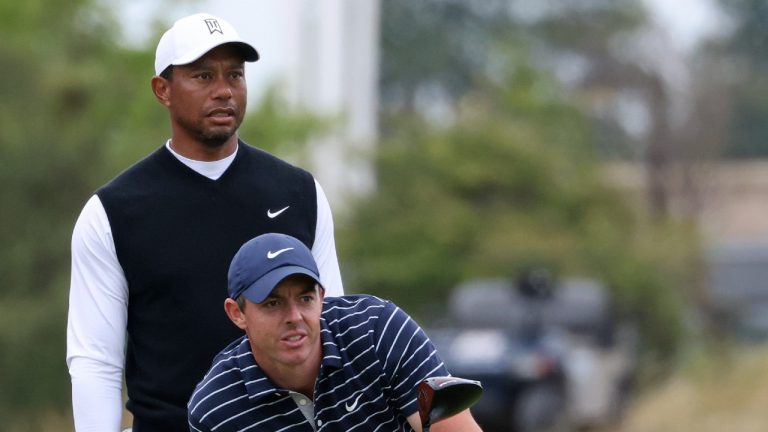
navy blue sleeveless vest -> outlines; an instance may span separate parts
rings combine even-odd
[[[240,141],[237,155],[227,171],[215,181],[195,172],[175,158],[164,146],[131,167],[97,191],[109,219],[118,258],[128,283],[129,297],[127,330],[126,381],[129,400],[126,407],[134,414],[134,432],[187,432],[186,405],[196,383],[200,381],[218,352],[242,333],[225,315],[223,304],[226,295],[227,270],[231,259],[244,242],[265,232],[280,232],[294,236],[311,248],[313,244],[317,217],[316,192],[313,177],[307,172]]]

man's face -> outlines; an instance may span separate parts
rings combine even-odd
[[[244,74],[244,59],[235,47],[226,44],[215,48],[193,63],[173,67],[172,76],[168,84],[170,90],[168,103],[174,134],[199,142],[211,147],[219,147],[234,135],[242,122],[245,113],[247,100],[247,89]]]
[[[311,278],[303,275],[293,275],[283,280],[262,303],[256,304],[249,301],[243,311],[245,319],[245,327],[256,362],[263,368],[269,370],[280,370],[285,368],[308,367],[318,367],[322,353],[320,339],[320,318],[322,310],[322,292]]]

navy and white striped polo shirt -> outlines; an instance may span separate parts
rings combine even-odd
[[[447,370],[424,332],[406,313],[392,303],[372,296],[358,295],[325,299],[321,319],[321,338],[323,350],[320,372],[315,387],[314,418],[318,431],[412,431],[405,417],[417,411],[416,385],[426,377],[448,375]],[[212,368],[197,386],[188,405],[191,431],[260,431],[313,432],[313,427],[304,416],[286,389],[276,387],[255,362],[247,339],[242,337],[231,344],[216,357]]]

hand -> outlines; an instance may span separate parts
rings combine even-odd
[[[430,428],[430,432],[483,432],[472,416],[469,409],[467,409],[455,415],[439,421],[433,424]],[[407,419],[412,428],[417,432],[422,432],[421,420],[418,412],[417,412],[407,417]]]

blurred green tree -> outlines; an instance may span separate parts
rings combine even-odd
[[[721,98],[716,102],[720,104],[729,102],[729,112],[728,132],[724,139],[727,144],[723,152],[726,157],[743,158],[768,157],[768,147],[765,140],[768,133],[768,65],[765,54],[768,38],[765,28],[768,17],[768,4],[761,0],[721,0],[717,2],[727,14],[734,29],[726,40],[711,43],[706,54],[717,59],[718,84],[729,89],[728,99]]]
[[[449,105],[477,84],[494,62],[488,60],[492,55],[493,44],[515,32],[516,28],[510,26],[509,2],[502,0],[463,1],[445,0],[426,0],[415,2],[404,0],[389,0],[381,4],[381,44],[380,94],[383,132],[388,132],[386,117],[394,111],[423,112],[437,97]]]
[[[684,146],[672,123],[675,102],[661,68],[648,61],[646,53],[628,54],[639,46],[642,33],[648,22],[647,6],[638,0],[579,2],[557,0],[544,3],[532,0],[514,2],[433,0],[416,4],[401,0],[383,3],[382,44],[382,128],[385,135],[397,125],[390,126],[390,113],[404,110],[429,115],[436,112],[444,118],[452,103],[485,79],[497,77],[520,57],[503,54],[509,45],[524,46],[531,52],[529,57],[542,70],[549,70],[567,84],[561,87],[563,96],[573,99],[594,125],[593,145],[600,150],[600,157],[638,161],[646,170],[648,208],[656,217],[665,218],[670,214],[669,178],[672,164]],[[636,121],[644,115],[648,116],[644,130],[632,133],[626,126],[629,117]],[[640,111],[629,114],[620,108],[628,105]]]
[[[640,219],[619,192],[604,184],[590,147],[592,133],[587,119],[573,107],[558,100],[551,81],[533,69],[519,65],[501,86],[494,85],[464,97],[455,123],[445,127],[430,126],[414,117],[401,121],[399,130],[380,146],[377,162],[378,191],[355,204],[352,218],[339,231],[339,246],[347,289],[372,293],[393,299],[425,317],[425,306],[443,306],[452,286],[472,277],[512,277],[529,265],[546,265],[563,275],[579,275],[600,278],[612,288],[623,316],[633,318],[640,324],[651,355],[666,358],[673,355],[681,334],[681,299],[675,286],[685,281],[687,258],[693,246],[691,231]]]
[[[642,11],[623,1],[621,7],[604,2],[568,6],[568,20],[556,8],[532,20],[515,14],[506,2],[464,2],[433,0],[428,18],[413,11],[421,7],[398,1],[382,3],[382,139],[376,156],[377,192],[355,203],[350,219],[339,227],[339,248],[347,289],[373,293],[393,299],[425,317],[424,305],[442,305],[453,285],[473,277],[510,277],[530,265],[547,265],[564,275],[578,275],[603,279],[612,289],[623,316],[638,321],[650,356],[665,360],[674,355],[683,333],[681,288],[689,284],[696,239],[693,228],[661,217],[649,220],[631,208],[628,199],[605,183],[600,171],[602,131],[578,101],[567,102],[572,93],[535,66],[531,58],[541,62],[543,53],[559,50],[561,57],[582,56],[603,75],[590,82],[593,87],[629,86],[645,77],[638,67],[622,63],[610,49],[610,41],[630,32],[643,21]],[[536,31],[540,39],[527,39],[523,30]],[[632,76],[622,81],[621,71],[633,71]],[[414,65],[426,65],[418,74]]]
[[[151,55],[121,48],[116,41],[113,21],[97,2],[84,0],[52,4],[34,0],[27,2],[0,1],[0,67],[6,72],[0,87],[0,192],[3,210],[0,223],[0,301],[0,389],[0,415],[7,424],[48,408],[65,410],[69,399],[69,386],[64,357],[69,256],[69,236],[78,211],[98,183],[107,179],[133,152],[117,151],[116,146],[146,147],[152,143],[143,135],[130,130],[159,134],[162,126],[157,109],[153,116],[146,81]],[[146,121],[145,129],[135,126]]]

